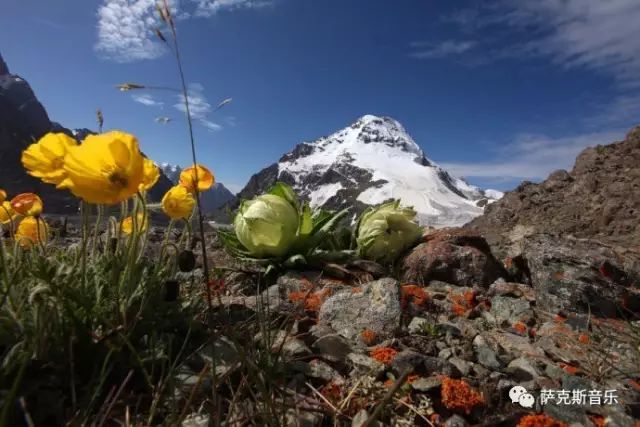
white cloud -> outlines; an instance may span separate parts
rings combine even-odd
[[[625,130],[609,130],[607,131],[581,134],[565,137],[555,138],[547,136],[523,135],[517,136],[513,142],[500,149],[496,160],[486,162],[470,163],[441,163],[440,165],[455,175],[466,177],[534,179],[544,179],[552,172],[559,169],[571,169],[578,154],[586,147],[601,144],[607,144],[624,138]]]
[[[191,83],[188,88],[188,92],[189,110],[192,118],[198,121],[199,123],[210,131],[218,131],[222,129],[222,126],[208,119],[208,116],[213,110],[211,105],[204,94],[204,86],[199,83]],[[175,108],[184,113],[186,113],[186,108],[184,96],[180,93],[177,97],[178,102],[174,104]]]
[[[146,106],[157,107],[161,107],[165,104],[164,103],[155,99],[152,95],[148,94],[132,94],[132,99],[136,102],[137,102]]]
[[[207,119],[199,119],[200,123],[206,128],[210,131],[218,131],[222,129],[222,126]]]
[[[98,21],[97,26],[98,40],[94,48],[98,53],[111,60],[118,62],[130,62],[147,59],[154,59],[164,54],[165,46],[153,34],[153,28],[159,26],[159,19],[155,8],[156,0],[104,0],[103,4],[97,9]]]
[[[486,55],[494,58],[543,56],[550,58],[560,66],[568,68],[584,67],[611,76],[620,83],[626,86],[640,87],[640,0],[557,0],[503,1],[494,3],[488,3],[483,7],[472,9],[462,9],[442,20],[455,24],[464,34],[475,31],[482,32],[489,27],[497,27],[504,36],[500,38],[484,41],[482,47]],[[528,41],[523,43],[513,42],[518,39],[507,29],[518,31]]]
[[[251,9],[260,8],[272,5],[274,2],[267,0],[191,0],[197,4],[195,14],[196,16],[207,17],[211,16],[223,10],[246,9]]]
[[[414,42],[409,45],[416,50],[408,55],[416,59],[435,58],[440,58],[453,55],[458,55],[472,49],[476,44],[476,42],[468,40],[461,41],[452,40],[448,40],[437,43],[423,42]]]
[[[124,63],[158,58],[167,52],[167,48],[154,33],[154,28],[163,27],[156,8],[156,0],[102,0],[102,4],[97,9],[97,33],[98,39],[94,47],[97,52],[106,59]],[[209,17],[223,10],[233,10],[243,8],[258,8],[273,4],[270,0],[192,0],[188,3],[176,0],[167,0],[172,14],[176,20],[185,20],[193,16]],[[192,10],[186,10],[190,5]]]
[[[192,117],[196,119],[204,119],[212,110],[211,104],[207,100],[204,94],[204,87],[198,83],[189,84],[188,95],[189,109]],[[186,112],[185,100],[183,94],[177,94],[178,102],[173,106],[180,111]]]
[[[587,118],[584,123],[588,126],[599,126],[605,124],[611,126],[621,124],[638,123],[640,116],[640,93],[636,91],[635,93],[624,93],[617,96],[609,103],[601,104],[597,106],[598,112],[592,117]]]

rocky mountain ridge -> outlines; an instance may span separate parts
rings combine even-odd
[[[522,182],[515,190],[506,193],[502,199],[488,206],[484,214],[469,223],[468,227],[480,231],[495,251],[506,256],[518,253],[526,236],[542,233],[550,233],[562,236],[596,239],[604,243],[630,248],[638,245],[640,236],[640,126],[631,130],[623,141],[587,148],[579,154],[571,171],[557,170],[541,183]]]
[[[484,207],[501,196],[501,192],[490,190],[481,190],[450,174],[427,157],[399,122],[391,118],[365,115],[349,126],[326,137],[310,142],[303,142],[284,155],[275,163],[255,174],[239,194],[238,198],[250,198],[263,192],[278,180],[289,184],[314,207],[318,206],[330,209],[337,209],[349,206],[357,213],[369,206],[396,198],[415,208],[422,224],[434,226],[447,226],[462,225],[483,212]]]

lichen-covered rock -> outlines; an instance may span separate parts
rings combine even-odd
[[[550,235],[535,235],[526,240],[523,252],[531,275],[531,281],[535,291],[537,308],[544,311],[554,313],[560,310],[585,313],[590,312],[598,316],[611,317],[640,311],[640,290],[633,285],[640,276],[640,251],[631,251],[606,245],[598,241],[565,237],[561,239]]]
[[[447,229],[434,232],[425,236],[426,242],[419,245],[410,252],[401,262],[402,279],[407,282],[426,284],[433,280],[437,280],[461,286],[487,286],[500,277],[507,276],[504,268],[493,256],[485,240],[475,233],[459,229]]]
[[[341,335],[350,340],[356,341],[365,329],[375,334],[378,339],[392,338],[400,327],[401,311],[398,282],[394,279],[384,278],[364,285],[361,292],[355,293],[350,290],[341,291],[326,299],[322,305],[319,314],[319,322],[327,325]]]

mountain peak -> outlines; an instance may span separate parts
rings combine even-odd
[[[276,181],[282,181],[291,185],[315,207],[338,209],[350,206],[355,213],[369,206],[378,204],[393,199],[400,199],[404,205],[412,206],[417,210],[420,223],[437,226],[460,225],[481,214],[485,205],[491,202],[498,193],[487,193],[454,177],[425,157],[423,152],[401,124],[392,118],[365,114],[349,126],[330,135],[311,142],[303,142],[281,157],[278,163],[272,165],[253,176],[247,185],[239,194],[239,198],[249,198],[264,191]]]

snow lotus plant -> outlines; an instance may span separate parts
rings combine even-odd
[[[355,232],[358,253],[360,257],[383,263],[392,263],[404,252],[410,248],[420,239],[423,230],[415,220],[416,211],[407,207],[402,208],[399,201],[393,201],[369,209],[363,213],[358,222]]]
[[[272,264],[282,263],[286,265],[305,264],[314,260],[348,256],[348,252],[339,250],[340,248],[323,249],[330,235],[340,221],[347,213],[347,209],[336,213],[319,210],[312,211],[307,203],[300,203],[293,189],[284,183],[278,183],[266,193],[242,202],[234,219],[233,232],[219,231],[222,241],[230,252],[238,258]]]

